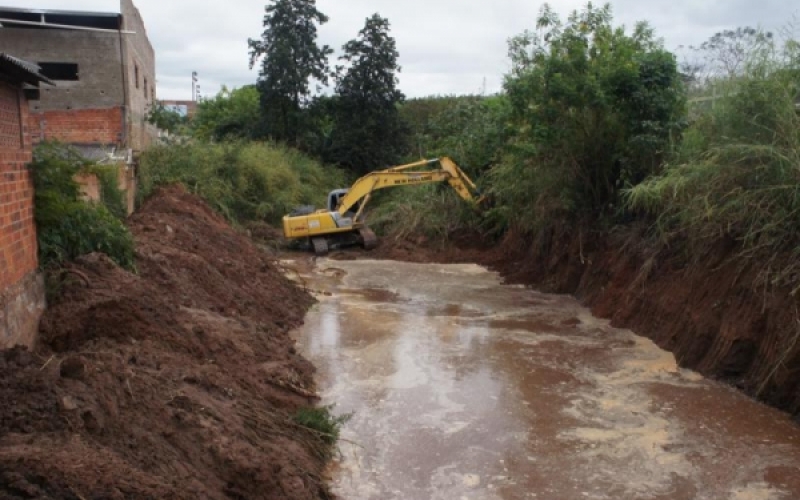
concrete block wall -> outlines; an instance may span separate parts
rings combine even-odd
[[[34,191],[32,179],[27,167],[32,158],[30,136],[28,132],[28,106],[20,90],[0,81],[0,348],[12,347],[17,344],[32,346],[35,341],[39,319],[45,307],[44,284],[37,271],[38,264],[36,231],[34,219]]]
[[[128,147],[138,151],[144,150],[156,140],[157,134],[157,129],[146,121],[147,114],[156,101],[156,85],[155,52],[148,38],[144,21],[139,11],[131,0],[121,0],[120,6],[123,22],[123,29],[136,33],[123,36],[123,62],[125,67],[127,94],[127,117],[129,136]]]
[[[110,33],[70,30],[48,29],[5,28],[0,31],[0,45],[3,51],[33,62],[66,63],[78,64],[79,81],[57,81],[57,86],[42,85],[39,100],[30,102],[31,111],[36,112],[81,110],[88,109],[105,109],[125,105],[124,76],[122,65],[122,37],[127,36],[114,32]]]
[[[77,64],[78,68],[78,81],[58,80],[56,87],[42,86],[40,100],[31,103],[31,111],[38,116],[39,123],[34,133],[37,140],[43,137],[83,144],[111,144],[140,151],[151,145],[157,138],[157,129],[146,121],[147,115],[156,98],[155,52],[148,38],[142,17],[132,0],[120,0],[120,11],[122,18],[121,29],[132,33],[51,29],[7,28],[0,29],[0,46],[4,51],[33,62]],[[97,124],[100,117],[106,118],[108,123],[104,135]],[[90,129],[82,136],[71,129],[88,124]],[[97,111],[92,119],[83,111]],[[116,123],[123,123],[120,133],[116,133]],[[62,124],[66,124],[67,130],[62,129]],[[121,116],[114,110],[121,110]]]

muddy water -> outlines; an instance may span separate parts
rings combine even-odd
[[[313,275],[303,277],[308,286],[323,293],[297,336],[302,352],[319,367],[318,380],[325,404],[336,404],[335,412],[354,414],[343,430],[340,455],[331,473],[334,491],[344,499],[497,499],[596,500],[701,499],[744,500],[800,499],[800,428],[782,414],[754,402],[731,389],[677,367],[673,356],[657,348],[652,342],[598,320],[571,298],[541,294],[522,288],[501,285],[496,275],[474,265],[433,265],[364,261],[342,262],[320,261]]]

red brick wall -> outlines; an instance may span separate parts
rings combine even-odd
[[[0,294],[9,287],[17,283],[37,268],[37,252],[36,233],[33,215],[33,186],[31,177],[26,166],[31,160],[31,142],[27,129],[28,107],[20,91],[4,83],[0,83]]]
[[[123,142],[123,115],[122,106],[113,108],[57,111],[34,112],[30,114],[29,123],[31,134],[35,143],[45,140],[57,140],[63,142],[75,144],[119,144]]]

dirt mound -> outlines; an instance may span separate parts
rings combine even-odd
[[[287,330],[299,324],[312,298],[286,280],[248,238],[234,231],[202,202],[177,187],[158,192],[129,222],[137,242],[137,275],[121,269],[99,253],[79,259],[62,274],[62,297],[50,307],[42,321],[40,346],[32,353],[17,348],[0,355],[0,498],[202,498],[305,499],[328,498],[321,479],[325,447],[319,435],[294,423],[293,414],[313,402],[312,365],[296,354]]]

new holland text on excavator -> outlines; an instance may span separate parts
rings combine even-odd
[[[365,208],[374,192],[381,189],[405,186],[444,182],[450,185],[460,197],[470,203],[479,204],[482,199],[476,186],[470,179],[449,157],[435,158],[372,172],[359,179],[348,189],[333,190],[328,196],[327,208],[318,210],[309,206],[299,208],[283,218],[284,237],[291,240],[308,240],[317,255],[325,255],[331,247],[360,243],[367,249],[374,248],[377,244],[376,236],[368,227],[365,220]]]

